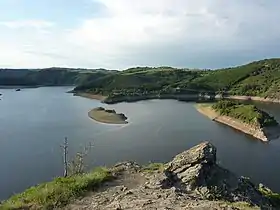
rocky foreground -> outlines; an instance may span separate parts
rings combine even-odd
[[[145,168],[133,162],[127,162],[118,164],[112,168],[112,172],[115,178],[114,180],[106,183],[96,192],[93,192],[87,196],[65,207],[64,209],[80,209],[111,210],[134,209],[132,210],[143,209],[149,210],[156,209],[160,210],[183,209],[243,209],[278,209],[274,205],[270,198],[265,196],[263,192],[271,192],[263,186],[261,192],[259,187],[250,182],[249,178],[239,177],[216,164],[216,148],[211,144],[207,142],[190,149],[176,156],[171,162],[156,168]]]

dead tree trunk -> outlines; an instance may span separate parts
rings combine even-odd
[[[64,160],[64,177],[67,177],[68,175],[68,157],[67,159],[68,155],[68,141],[67,136],[64,140],[64,143],[61,147],[63,148],[63,152],[64,156],[63,154]]]

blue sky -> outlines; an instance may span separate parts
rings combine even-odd
[[[64,0],[0,0],[0,67],[28,68],[58,66],[95,68],[102,67],[113,69],[122,69],[134,66],[159,66],[164,65],[180,67],[201,68],[218,68],[241,64],[260,59],[274,57],[280,57],[280,29],[279,25],[280,15],[278,11],[280,7],[280,2],[272,0],[249,0],[245,1],[203,0],[197,1],[189,0]]]
[[[20,20],[37,20],[37,19],[54,22],[58,24],[62,27],[72,27],[80,23],[85,19],[94,17],[99,15],[102,10],[104,5],[98,2],[93,1],[89,0],[37,0],[39,1],[31,0],[0,0],[0,7],[1,8],[0,19],[3,21]]]

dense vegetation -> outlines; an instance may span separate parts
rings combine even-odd
[[[276,98],[280,98],[279,89],[280,91],[280,59],[272,59],[268,60],[265,60],[254,63],[254,68],[255,70],[251,72],[249,76],[245,78],[241,81],[235,84],[231,87],[231,91],[233,94],[246,95],[258,96]]]
[[[267,59],[240,66],[231,68],[214,70],[201,70],[179,69],[168,67],[151,68],[147,67],[139,67],[126,70],[113,74],[100,77],[94,81],[90,81],[78,86],[75,90],[78,91],[82,91],[109,96],[109,98],[115,98],[125,96],[139,96],[167,94],[205,93],[212,94],[223,93],[221,94],[243,95],[256,96],[276,98],[280,98],[280,93],[278,93],[280,89],[280,59]]]
[[[145,96],[170,94],[174,95],[179,94],[200,93],[215,94],[220,93],[225,94],[267,97],[280,99],[280,59],[268,59],[254,62],[244,65],[225,69],[211,70],[202,70],[180,69],[169,67],[160,67],[156,68],[148,67],[140,67],[132,68],[122,71],[109,71],[102,69],[74,69],[60,68],[38,69],[28,70],[30,69],[17,69],[19,70],[4,69],[0,70],[0,85],[77,85],[75,91],[87,92],[109,96],[111,99],[123,97],[138,96],[140,97]]]
[[[101,69],[92,70],[82,69],[53,68],[48,68],[46,69],[0,69],[0,85],[24,86],[44,86],[67,85],[75,85],[91,82],[98,78],[110,74],[112,74],[116,71],[108,71]]]
[[[99,168],[88,174],[81,175],[77,175],[63,178],[65,177],[56,178],[54,181],[42,184],[31,188],[20,194],[14,196],[0,205],[0,209],[26,209],[31,207],[35,209],[52,209],[63,206],[71,202],[73,199],[83,195],[85,192],[93,190],[99,185],[103,182],[108,180],[112,178],[111,173],[107,169],[103,168]]]
[[[199,77],[202,72],[196,71],[188,71],[176,69],[162,69],[152,68],[148,70],[144,70],[139,67],[139,71],[133,71],[129,70],[121,72],[117,74],[112,75],[108,75],[93,82],[84,84],[76,88],[77,91],[82,90],[88,90],[93,91],[100,92],[107,95],[113,92],[118,93],[132,94],[143,93],[143,94],[156,92],[157,93],[167,92],[174,88],[181,87],[185,87],[187,81],[191,81],[195,78]]]
[[[271,116],[265,112],[261,110],[260,110],[254,105],[244,104],[238,103],[240,102],[225,100],[221,100],[213,105],[212,107],[222,115],[224,115],[232,117],[240,120],[246,123],[256,125],[254,126],[262,127],[273,126],[278,124],[276,120]]]

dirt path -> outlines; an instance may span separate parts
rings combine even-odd
[[[147,178],[142,174],[125,174],[122,178],[111,183],[108,183],[98,191],[90,194],[86,197],[64,208],[66,210],[131,210],[181,210],[185,209],[210,210],[236,210],[240,208],[230,206],[224,202],[214,202],[200,199],[194,195],[182,192],[174,187],[169,189],[163,189],[154,185],[152,182],[146,182]]]

